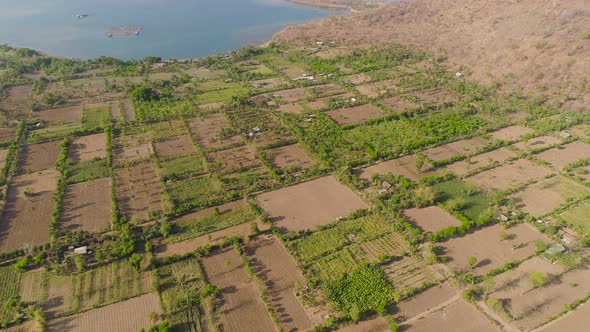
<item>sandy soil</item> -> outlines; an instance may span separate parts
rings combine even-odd
[[[231,248],[220,253],[205,257],[202,261],[202,265],[207,281],[219,287],[221,291],[221,298],[222,304],[219,310],[220,321],[223,327],[224,331],[276,331],[275,325],[268,314],[257,290],[244,268],[241,258],[233,248]]]
[[[587,2],[583,0],[575,0],[566,2],[525,0],[521,1],[451,0],[436,1],[424,0],[413,0],[392,4],[369,11],[310,22],[302,25],[288,27],[274,37],[275,41],[311,46],[317,41],[333,41],[340,46],[360,47],[390,43],[412,44],[430,51],[443,53],[447,59],[447,65],[459,70],[462,65],[467,78],[487,84],[497,81],[501,82],[505,91],[538,92],[541,85],[545,94],[559,96],[559,100],[565,102],[564,107],[581,108],[588,105],[590,96],[578,88],[590,66],[586,60],[590,54],[589,41],[580,36],[590,24]]]
[[[305,331],[311,328],[312,324],[306,313],[302,304],[296,296],[296,284],[304,285],[305,281],[295,262],[281,242],[271,235],[264,235],[258,237],[249,243],[245,248],[245,252],[256,275],[264,284],[264,292],[269,298],[272,304],[274,310],[277,314],[280,321],[278,326],[286,331]]]
[[[148,329],[152,324],[149,318],[152,312],[160,313],[159,300],[158,295],[151,293],[144,295],[121,302],[100,308],[91,310],[81,314],[54,320],[49,322],[48,327],[48,331],[53,331],[57,332],[64,331],[92,331],[101,332],[106,330],[111,331],[136,331],[140,329]]]
[[[525,159],[520,159],[516,161],[472,176],[466,179],[470,182],[486,191],[499,190],[504,190],[532,180],[539,180],[551,173],[550,169],[545,167],[539,166]]]
[[[49,225],[54,206],[52,195],[56,188],[59,173],[54,170],[45,170],[47,171],[33,173],[15,177],[7,195],[7,202],[3,219],[0,223],[0,250],[7,250],[26,247],[37,244],[41,244],[49,241]],[[27,198],[25,194],[26,191],[31,193]]]
[[[129,167],[116,169],[115,172],[117,188],[117,193],[118,205],[123,215],[131,219],[148,219],[148,211],[158,212],[163,209],[163,202],[162,191],[158,177],[154,166],[149,162],[145,162]]]
[[[20,172],[34,172],[53,168],[58,158],[60,152],[59,141],[53,141],[44,143],[28,145],[23,146],[18,158],[18,168]]]
[[[590,322],[590,304],[586,303],[572,312],[560,319],[551,323],[537,331],[544,332],[561,332],[565,331],[574,332],[584,332]]]
[[[106,158],[106,148],[105,144],[106,140],[104,133],[94,134],[85,136],[77,137],[71,140],[68,149],[69,156],[75,163],[97,159],[101,159]]]
[[[401,213],[407,220],[426,232],[432,232],[434,233],[444,228],[451,226],[459,226],[461,225],[460,221],[455,218],[443,209],[438,206],[430,206],[432,207],[420,208],[414,208],[405,210]]]
[[[536,155],[536,158],[547,162],[557,169],[560,170],[565,166],[576,161],[581,159],[590,158],[590,144],[582,142],[574,142],[559,147],[548,150]]]
[[[218,133],[223,129],[228,129],[229,125],[224,117],[220,114],[215,114],[203,119],[195,119],[189,123],[190,130],[197,138],[199,144],[206,148],[219,148],[237,143],[243,141],[239,135],[223,138]]]
[[[506,127],[490,133],[490,134],[494,139],[498,140],[511,141],[520,140],[523,136],[527,134],[532,134],[534,130],[518,125]]]
[[[461,300],[458,300],[439,311],[432,313],[421,319],[410,323],[402,324],[400,327],[402,331],[422,332],[441,331],[487,332],[500,331],[484,315],[479,312],[471,305]]]
[[[314,166],[315,164],[303,151],[298,144],[293,144],[268,150],[271,162],[274,167],[280,168],[284,168],[297,166],[304,169],[308,169]]]
[[[73,231],[82,230],[90,232],[99,232],[109,229],[111,218],[111,178],[104,178],[87,182],[75,184],[68,186],[64,197],[63,214],[61,227]]]
[[[533,242],[538,239],[548,242],[540,233],[527,224],[518,224],[506,229],[495,223],[495,225],[483,228],[460,237],[456,237],[440,244],[443,250],[443,256],[447,257],[449,266],[478,275],[482,275],[506,263],[523,259],[534,253],[535,249]],[[473,256],[478,259],[478,263],[475,268],[471,269],[468,265],[467,261],[469,256]],[[505,231],[509,236],[507,240],[501,240],[500,234]],[[518,249],[513,249],[514,244],[518,246]]]
[[[393,316],[397,321],[404,321],[417,316],[452,299],[458,295],[458,292],[446,282],[439,285],[436,285],[419,294],[401,302],[396,305],[396,310]]]
[[[154,143],[155,153],[160,158],[171,158],[182,157],[190,155],[196,153],[190,138],[186,135],[181,136],[164,140]]]
[[[251,149],[246,144],[241,146],[235,147],[224,150],[214,151],[206,154],[211,169],[219,169],[222,174],[227,174],[250,169],[262,168],[263,166]]]
[[[501,148],[496,150],[474,156],[462,161],[457,162],[449,165],[444,168],[460,176],[463,176],[478,169],[489,166],[493,163],[502,163],[513,157],[517,156],[515,153],[505,148]]]
[[[318,226],[328,224],[335,221],[337,217],[343,217],[359,209],[367,209],[367,205],[347,187],[340,183],[332,176],[322,178],[259,195],[257,201],[279,228],[289,231],[294,230],[312,229]]]
[[[531,140],[519,142],[513,145],[515,147],[522,151],[529,151],[533,149],[545,148],[553,145],[562,143],[563,142],[560,138],[553,136],[545,135],[547,136],[542,136],[530,139]]]
[[[329,112],[324,113],[333,120],[339,125],[349,125],[361,123],[371,119],[379,118],[385,115],[381,110],[374,106],[370,104],[364,105],[328,111]]]
[[[454,142],[426,150],[422,152],[427,158],[433,161],[440,161],[449,159],[456,156],[473,154],[478,150],[488,145],[488,142],[481,138],[477,137],[475,138],[467,139]]]
[[[416,159],[415,155],[409,155],[403,157],[384,162],[359,170],[358,172],[359,177],[364,180],[370,180],[374,174],[379,174],[392,173],[396,175],[401,176],[413,181],[417,181],[422,177],[435,174],[437,172],[430,172],[426,170],[418,170],[416,167]]]

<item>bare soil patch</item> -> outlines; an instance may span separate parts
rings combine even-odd
[[[449,165],[444,168],[460,176],[463,176],[471,172],[481,168],[487,167],[495,163],[502,163],[516,156],[516,154],[510,150],[504,147],[499,149],[477,155],[455,163]]]
[[[453,157],[457,156],[473,154],[478,150],[488,145],[488,141],[487,141],[479,137],[468,139],[454,142],[433,148],[426,150],[422,152],[427,158],[433,161],[438,161],[447,160]]]
[[[16,128],[12,127],[3,127],[5,128],[0,128],[0,142],[10,141],[15,139],[16,133]]]
[[[391,111],[395,113],[402,113],[419,107],[420,106],[416,104],[399,98],[400,97],[390,97],[379,101],[379,103],[387,108]]]
[[[546,135],[547,136],[542,136],[533,138],[527,141],[519,142],[513,145],[515,147],[522,151],[529,151],[535,149],[545,148],[557,144],[562,143],[562,140],[558,137]]]
[[[496,223],[495,225],[483,228],[460,237],[452,238],[440,244],[443,250],[443,254],[448,260],[448,265],[478,275],[482,275],[506,263],[521,260],[535,253],[534,241],[538,239],[546,240],[543,235],[527,224],[518,224],[506,229]],[[470,268],[467,261],[469,256],[473,256],[478,259],[478,263],[474,269]],[[506,240],[502,240],[500,234],[504,232],[509,235]]]
[[[529,181],[538,180],[552,173],[551,170],[541,166],[536,165],[530,161],[525,159],[520,159],[516,161],[472,176],[466,179],[486,191],[497,190],[505,190]]]
[[[256,88],[257,87],[261,89],[275,89],[284,85],[288,84],[288,82],[282,78],[270,78],[266,79],[258,80],[250,82],[252,86]]]
[[[569,132],[575,136],[582,139],[590,139],[590,125],[585,124],[581,124],[570,128]]]
[[[304,112],[304,110],[302,106],[296,103],[287,103],[289,104],[285,104],[279,105],[278,110],[279,112],[284,113],[296,114],[300,114]]]
[[[367,205],[347,187],[339,183],[332,175],[304,183],[284,188],[257,196],[257,201],[279,228],[289,231],[309,229],[331,223],[338,217],[343,217],[359,209],[367,209]]]
[[[68,147],[69,156],[73,161],[77,163],[90,160],[97,159],[101,159],[106,158],[106,138],[104,132],[95,134],[73,138]]]
[[[378,118],[384,116],[384,113],[378,108],[370,104],[328,111],[326,114],[339,125],[346,125],[357,124],[363,122],[367,120]]]
[[[34,113],[34,117],[38,118],[42,121],[50,124],[65,123],[81,123],[82,115],[81,106],[77,105],[75,106],[65,107],[63,108],[51,109],[40,111]]]
[[[22,172],[34,172],[53,168],[58,158],[60,152],[59,141],[53,141],[51,142],[32,144],[23,146],[18,158],[18,169]]]
[[[534,132],[532,129],[528,128],[518,125],[506,127],[490,133],[493,138],[497,140],[512,141],[520,140],[523,136],[527,134],[531,134]]]
[[[221,300],[222,304],[219,310],[220,320],[225,331],[276,331],[276,327],[268,314],[257,290],[244,268],[241,258],[233,248],[231,248],[203,259],[202,264],[205,276],[208,281],[220,288]]]
[[[286,103],[291,103],[303,100],[308,96],[303,88],[294,88],[296,89],[292,89],[277,91],[266,95],[274,98],[278,98],[281,102]]]
[[[54,206],[52,195],[56,188],[59,173],[54,170],[45,170],[47,171],[33,173],[15,177],[11,186],[7,194],[7,202],[3,219],[0,223],[0,249],[5,250],[10,250],[44,243],[49,241],[49,226]]]
[[[262,163],[257,158],[253,152],[246,144],[242,146],[235,147],[224,150],[220,150],[208,153],[207,152],[207,157],[212,169],[219,169],[222,174],[227,174],[250,169],[263,167]]]
[[[0,116],[0,124],[4,120],[9,120],[17,118],[20,115],[29,113],[30,111],[29,95],[31,91],[31,85],[23,85],[21,86],[17,86],[11,87],[6,90],[6,98],[0,99],[0,108],[6,112],[2,114],[6,117]]]
[[[547,150],[537,155],[535,157],[546,162],[547,162],[560,171],[565,166],[581,159],[590,158],[590,144],[582,142],[574,142],[562,146]]]
[[[279,321],[278,326],[286,331],[305,331],[311,328],[312,324],[306,313],[302,304],[296,295],[296,284],[304,284],[305,281],[295,262],[281,242],[271,235],[264,235],[256,238],[246,246],[245,251],[254,272],[264,285],[264,293],[268,296],[272,306],[278,317]]]
[[[143,144],[132,146],[128,146],[120,148],[115,149],[113,152],[114,159],[116,163],[121,163],[130,162],[138,160],[148,159],[152,153],[152,143],[143,143]]]
[[[361,321],[355,324],[348,325],[344,327],[337,330],[339,332],[386,332],[390,331],[389,325],[387,321],[384,317],[376,316],[369,319]]]
[[[402,213],[406,219],[424,231],[434,233],[444,228],[452,226],[459,226],[461,225],[460,221],[455,218],[446,211],[438,206],[430,206],[432,207],[405,209]]]
[[[374,98],[378,97],[383,94],[394,91],[398,89],[397,84],[399,83],[398,80],[388,80],[386,81],[382,81],[364,84],[356,86],[357,91],[366,96],[370,98]]]
[[[229,129],[229,125],[224,117],[220,114],[214,114],[204,119],[195,119],[189,123],[190,130],[198,139],[198,143],[205,148],[219,148],[238,143],[242,141],[241,137],[237,135],[226,137],[220,133],[225,129]]]
[[[72,231],[76,231],[81,230],[91,232],[99,232],[109,229],[111,217],[111,178],[100,179],[71,185],[66,188],[64,199],[62,223],[62,228],[68,229]]]
[[[421,319],[400,325],[401,330],[416,332],[448,331],[494,332],[499,331],[484,315],[479,312],[471,305],[461,300],[458,300],[439,311],[433,312]]]
[[[142,329],[148,329],[152,324],[149,317],[152,312],[161,313],[158,296],[152,293],[148,293],[125,301],[109,305],[101,308],[95,309],[76,315],[50,321],[48,325],[48,331],[53,331],[57,332],[66,331],[94,331],[98,332],[107,331],[136,331]]]
[[[347,76],[344,77],[343,80],[349,83],[356,85],[366,83],[371,81],[372,79],[369,75],[362,73],[358,74],[354,74]]]
[[[268,150],[271,162],[274,167],[280,168],[299,167],[303,169],[308,169],[314,166],[315,164],[303,151],[298,144],[293,144]]]
[[[401,176],[413,181],[418,181],[421,177],[437,173],[427,169],[417,170],[416,163],[417,159],[415,155],[409,155],[403,157],[384,162],[359,170],[359,177],[364,180],[370,180],[374,174],[381,174],[390,173]]]
[[[111,113],[114,118],[121,117],[125,122],[129,122],[135,120],[135,114],[129,99],[122,99],[112,103]]]
[[[182,157],[190,155],[195,154],[195,150],[190,138],[186,135],[181,136],[164,140],[154,143],[155,152],[158,157],[163,158],[171,158]]]
[[[8,151],[7,149],[4,149],[0,150],[0,167],[2,167],[4,166],[4,162]]]
[[[587,303],[579,307],[574,311],[569,313],[563,317],[549,324],[545,327],[539,331],[545,332],[549,332],[578,331],[582,332],[581,328],[590,324],[590,305]]]
[[[531,185],[522,191],[509,196],[516,204],[517,208],[537,217],[540,217],[556,209],[569,198],[575,198],[583,195],[587,192],[587,188],[569,179],[560,176],[556,176],[551,178],[542,180],[536,183]]]
[[[443,104],[453,102],[459,100],[459,96],[449,91],[442,88],[436,88],[432,89],[426,90],[411,94],[416,97],[420,103],[426,103]]]
[[[458,295],[457,291],[446,282],[432,287],[419,294],[401,302],[396,305],[396,311],[393,316],[398,321],[404,321],[417,316],[454,298]]]
[[[123,214],[133,221],[139,219],[147,219],[149,215],[148,211],[156,212],[164,210],[163,204],[162,189],[154,166],[149,162],[143,162],[136,165],[124,168],[120,168],[115,170],[118,204]]]

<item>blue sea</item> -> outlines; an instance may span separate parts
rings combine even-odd
[[[339,14],[344,11],[314,8],[298,5],[282,0],[97,0],[0,0],[0,44],[31,48],[53,55],[76,58],[93,58],[103,55],[126,59],[160,56],[164,58],[192,58],[240,48],[245,45],[261,43],[286,25]],[[116,36],[107,39],[105,33],[114,28],[140,26],[144,29],[136,36]],[[89,15],[84,18],[77,18],[82,14]]]

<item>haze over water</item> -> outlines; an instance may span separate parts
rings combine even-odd
[[[285,25],[338,14],[342,11],[311,8],[292,4],[282,0],[17,0],[0,0],[0,44],[32,48],[53,55],[78,58],[93,58],[103,55],[126,59],[153,56],[185,58],[202,56],[239,48],[248,44],[262,42]],[[140,36],[117,36],[108,39],[105,34],[109,29],[128,26],[143,26]],[[77,19],[77,14],[89,14],[87,18]]]

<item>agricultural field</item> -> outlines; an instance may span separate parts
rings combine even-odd
[[[437,147],[423,151],[422,154],[432,161],[441,161],[450,159],[454,157],[461,156],[470,155],[476,153],[480,149],[484,148],[488,143],[487,141],[481,138],[475,138],[471,139],[458,141]]]
[[[402,329],[419,332],[426,332],[435,330],[448,331],[453,331],[459,329],[466,331],[470,331],[491,332],[500,331],[488,318],[478,311],[470,304],[462,300],[458,300],[435,312],[429,313],[420,319],[406,322],[399,327]]]
[[[115,173],[116,179],[118,204],[121,210],[122,214],[131,220],[136,221],[148,219],[150,212],[156,213],[165,209],[162,191],[155,168],[151,162],[144,162],[125,168],[118,168]]]
[[[369,167],[358,170],[359,178],[369,182],[373,175],[391,173],[395,175],[402,176],[413,181],[417,181],[422,177],[436,174],[437,172],[427,166],[418,167],[417,158],[414,154],[396,159],[379,163]]]
[[[69,142],[68,153],[69,151],[69,157],[74,163],[78,163],[82,162],[89,161],[96,159],[102,159],[106,158],[105,141],[105,133],[100,133],[91,135],[78,137]]]
[[[520,159],[515,161],[474,175],[465,179],[469,182],[487,191],[498,190],[504,190],[524,184],[530,181],[537,181],[553,173],[552,170],[542,166],[537,165],[530,161],[525,159]]]
[[[575,162],[579,160],[584,159],[590,158],[590,144],[582,142],[575,142],[566,144],[559,147],[548,150],[536,155],[536,158],[548,163],[556,169],[561,170],[567,165]]]
[[[490,134],[493,139],[505,141],[517,141],[523,138],[524,135],[535,133],[532,129],[518,125],[506,127],[490,133]]]
[[[348,125],[352,125],[364,122],[368,120],[382,117],[385,115],[380,109],[372,105],[368,104],[366,105],[358,106],[346,108],[338,109],[326,112],[326,116],[327,115],[339,125],[344,126]]]
[[[17,167],[21,173],[31,173],[49,169],[53,167],[57,160],[60,152],[59,141],[54,141],[50,142],[37,144],[25,145],[19,155],[20,157],[17,163]]]
[[[78,183],[68,186],[64,196],[64,203],[62,221],[62,228],[73,231],[82,230],[93,233],[109,230],[111,221],[111,178],[101,178],[103,179],[94,180],[87,182]]]
[[[492,166],[498,164],[498,165],[508,161],[512,158],[516,157],[517,154],[506,148],[501,148],[499,149],[469,157],[465,160],[459,161],[446,166],[444,169],[452,172],[459,176],[464,176],[476,171],[479,169],[484,169]]]
[[[436,232],[446,227],[462,225],[459,221],[443,209],[438,206],[430,206],[432,207],[420,208],[414,208],[403,211],[403,216],[409,221],[425,232]]]
[[[586,230],[590,230],[590,223],[588,222],[590,215],[590,201],[584,201],[578,205],[571,208],[559,214],[559,218],[563,220],[567,223],[576,227]]]

